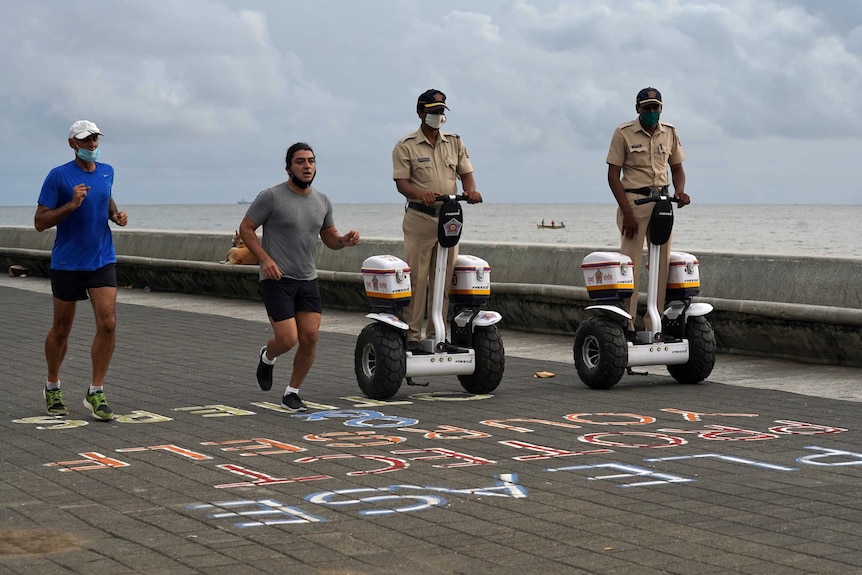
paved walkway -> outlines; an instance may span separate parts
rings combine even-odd
[[[353,348],[363,314],[326,313],[315,366],[303,391],[310,410],[294,416],[278,408],[291,357],[278,361],[274,390],[262,393],[255,383],[256,352],[269,335],[261,304],[121,290],[117,346],[105,392],[121,418],[109,424],[88,419],[80,402],[88,379],[93,315],[85,303],[80,309],[62,374],[70,415],[62,419],[46,418],[38,384],[44,379],[43,341],[51,320],[50,299],[44,278],[0,278],[0,365],[5,367],[0,402],[0,573],[84,573],[491,574],[731,574],[862,573],[862,437],[858,428],[862,371],[722,355],[709,381],[693,386],[678,385],[658,366],[647,376],[628,376],[610,391],[591,391],[578,381],[571,360],[571,338],[504,332],[507,360],[503,382],[492,397],[467,396],[454,378],[435,378],[427,388],[406,388],[386,404],[364,400],[353,375]],[[555,378],[534,379],[536,371],[554,371]]]

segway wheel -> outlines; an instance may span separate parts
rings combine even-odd
[[[685,331],[689,344],[689,361],[684,364],[668,365],[667,369],[671,376],[679,382],[685,384],[696,384],[702,382],[710,375],[715,363],[716,355],[716,344],[714,332],[706,317],[699,316],[689,318],[686,324]]]
[[[458,378],[463,388],[468,392],[474,394],[485,394],[494,391],[502,380],[505,364],[504,346],[496,326],[476,328],[472,337],[476,368],[473,373],[468,375],[459,375]]]
[[[406,355],[402,333],[381,323],[373,323],[366,326],[358,337],[355,350],[355,373],[360,388],[364,395],[371,399],[382,400],[389,399],[397,393],[406,373]]]
[[[628,347],[623,328],[618,322],[602,316],[591,316],[584,321],[576,332],[573,353],[576,369],[580,378],[584,384],[593,389],[608,389],[618,383],[624,373],[628,360]]]

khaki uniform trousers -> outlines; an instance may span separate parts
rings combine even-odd
[[[407,341],[420,341],[422,324],[427,308],[428,318],[426,329],[426,337],[431,338],[435,335],[431,309],[433,302],[433,292],[436,281],[434,272],[437,258],[437,234],[438,218],[407,208],[405,213],[402,225],[405,259],[411,270],[411,281],[412,297],[410,305],[404,308],[403,313],[406,322],[409,326]],[[443,320],[445,325],[448,316],[449,296],[449,280],[453,273],[455,259],[458,253],[458,246],[449,249],[445,282],[443,308]]]
[[[633,323],[637,317],[639,287],[641,275],[641,263],[651,214],[655,203],[650,203],[636,206],[633,201],[644,196],[627,192],[626,196],[633,210],[638,224],[638,232],[630,239],[621,234],[621,247],[620,252],[630,257],[633,263],[634,278],[633,295],[628,304],[628,311],[632,318]],[[658,282],[658,296],[657,301],[659,316],[663,313],[665,300],[669,263],[669,256],[671,249],[672,235],[666,244],[660,247],[660,272]],[[622,212],[618,207],[617,212],[617,224],[622,234]],[[651,329],[649,316],[645,316],[645,325],[646,329]],[[648,281],[646,274],[643,274],[644,282]],[[647,292],[647,286],[643,285],[643,291]]]

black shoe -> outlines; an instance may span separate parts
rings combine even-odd
[[[306,411],[307,407],[301,399],[298,394],[294,393],[288,393],[283,396],[282,401],[282,407],[293,412],[302,412]]]
[[[408,341],[407,344],[407,351],[412,352],[416,352],[420,351],[421,347],[421,343],[418,341]]]
[[[264,355],[267,349],[265,345],[260,351],[259,362],[256,373],[258,384],[263,391],[267,391],[271,389],[273,382],[273,365],[266,364],[263,360]]]

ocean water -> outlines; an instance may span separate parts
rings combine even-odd
[[[862,258],[862,206],[774,205],[692,205],[675,211],[673,246],[675,250],[688,252],[711,251],[756,254]],[[615,223],[616,205],[612,204],[488,204],[464,205],[464,222],[463,241],[528,243],[533,244],[564,244],[618,250],[619,234]],[[241,204],[194,205],[120,205],[129,215],[128,229],[201,231],[223,233],[230,238],[249,206]],[[403,203],[385,204],[336,204],[334,208],[335,224],[341,234],[354,228],[365,238],[402,238]],[[0,225],[33,226],[34,207],[0,207]],[[541,229],[536,225],[543,220],[566,223],[563,229]]]

